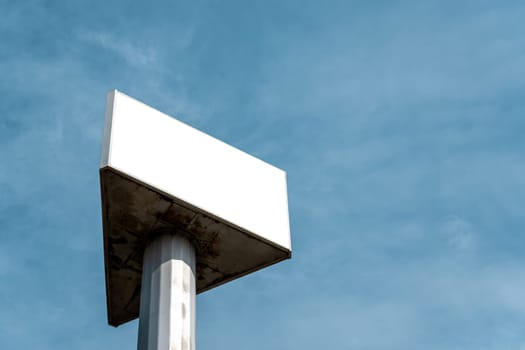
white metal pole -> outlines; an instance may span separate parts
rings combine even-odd
[[[163,234],[158,236],[147,246],[144,255],[141,293],[138,344],[138,350],[195,350],[196,338],[195,334],[196,318],[195,301],[196,297],[195,270],[196,259],[194,245],[185,237],[178,234]]]

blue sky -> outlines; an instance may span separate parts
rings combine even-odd
[[[98,173],[106,93],[115,88],[216,137],[287,171],[294,258],[198,296],[198,349],[525,350],[525,245],[523,205],[525,198],[524,136],[525,126],[525,4],[521,1],[178,1],[160,2],[0,1],[0,345],[2,349],[135,349],[137,321],[113,329],[106,321],[101,219]]]

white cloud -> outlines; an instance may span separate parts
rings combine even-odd
[[[444,220],[442,224],[441,230],[443,234],[447,237],[448,243],[453,247],[461,250],[465,250],[474,248],[476,243],[476,237],[471,223],[466,220],[456,216],[452,216]]]
[[[108,33],[86,33],[80,37],[88,42],[94,43],[114,53],[123,59],[129,64],[136,67],[151,66],[155,65],[157,62],[157,52],[153,47],[137,43],[133,43],[123,38],[119,38]]]

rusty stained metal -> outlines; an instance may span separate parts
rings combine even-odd
[[[212,215],[157,190],[125,175],[110,167],[100,169],[106,277],[106,292],[109,325],[117,326],[139,317],[141,281],[144,251],[147,243],[156,232],[167,230],[177,231],[184,234],[193,241],[197,251],[196,272],[196,291],[200,293],[247,274],[291,257],[290,251],[276,244],[271,243],[252,233],[220,220]]]

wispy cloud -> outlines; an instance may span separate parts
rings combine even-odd
[[[137,43],[129,41],[129,38],[123,36],[119,37],[109,33],[84,33],[80,38],[86,41],[100,46],[116,55],[129,64],[138,68],[144,67],[159,68],[154,66],[158,61],[157,51],[151,46],[144,44]]]
[[[475,247],[476,241],[475,234],[472,225],[468,221],[455,216],[451,216],[453,217],[448,218],[443,222],[442,229],[443,234],[447,237],[449,244],[454,247],[461,250],[466,250],[471,249]]]

